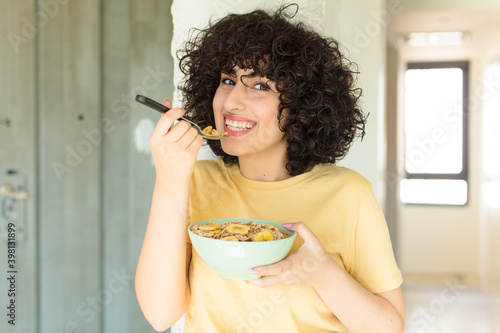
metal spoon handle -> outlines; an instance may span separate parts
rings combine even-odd
[[[141,95],[137,95],[135,100],[164,114],[165,113],[171,109],[147,97]],[[177,119],[181,119],[188,122],[193,126],[200,132],[202,133],[201,129],[197,124],[186,118],[181,116]]]
[[[162,113],[164,113],[170,110],[171,109],[147,97],[141,95],[137,95],[135,100]]]
[[[147,97],[140,95],[136,95],[136,101],[137,101],[161,113],[164,113],[170,110],[169,108]],[[215,140],[220,140],[227,137],[227,135],[214,135],[208,134],[203,132],[199,125],[190,120],[182,116],[177,119],[181,119],[189,123],[197,130],[200,135],[206,139]]]

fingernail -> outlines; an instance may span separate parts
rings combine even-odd
[[[254,268],[255,269],[251,269],[250,273],[255,274],[260,274],[260,271],[259,270]]]
[[[292,226],[292,223],[283,223],[282,226],[286,228],[288,228]]]
[[[163,103],[165,104],[170,101],[169,100],[168,98],[164,98],[164,99]]]

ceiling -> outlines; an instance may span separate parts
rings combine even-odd
[[[488,54],[494,57],[500,57],[500,10],[493,10],[475,10],[435,11],[421,11],[409,12],[393,15],[388,27],[388,40],[390,44],[401,52],[406,53],[418,53],[427,52],[431,49],[435,50],[439,49],[444,53],[462,54],[464,56],[473,56],[476,54]],[[460,31],[467,32],[471,37],[461,46],[435,47],[410,47],[402,40],[401,35],[413,32],[448,32],[451,31]]]

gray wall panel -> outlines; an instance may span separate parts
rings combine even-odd
[[[134,287],[134,274],[148,218],[151,195],[155,176],[150,156],[137,149],[134,139],[134,130],[140,120],[147,119],[154,124],[160,115],[132,101],[136,93],[143,93],[160,100],[173,94],[172,74],[173,62],[170,55],[172,28],[170,9],[171,1],[153,0],[142,1],[98,0],[80,1],[54,0],[15,1],[0,1],[0,24],[2,35],[14,32],[21,38],[2,38],[0,52],[0,185],[10,182],[31,193],[30,199],[13,201],[19,220],[19,250],[18,302],[16,327],[9,325],[6,320],[0,321],[0,332],[38,332],[43,333],[76,332],[106,333],[123,332],[154,332],[143,316],[137,303]],[[2,273],[8,271],[2,250],[0,262]],[[2,296],[7,285],[3,278],[0,284]],[[8,297],[0,297],[0,305],[7,305]],[[17,169],[18,175],[7,175],[9,169]],[[0,246],[7,247],[0,230]],[[9,120],[9,126],[1,125],[4,118]],[[7,219],[0,219],[0,227],[7,223]],[[6,195],[0,195],[0,201],[8,200]]]

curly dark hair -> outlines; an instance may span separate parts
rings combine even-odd
[[[212,106],[212,100],[219,85],[221,73],[228,73],[233,67],[237,66],[243,69],[250,68],[258,75],[274,81],[280,96],[280,108],[278,114],[280,130],[284,132],[287,139],[287,170],[291,176],[300,174],[319,163],[334,163],[345,156],[355,138],[364,136],[366,118],[358,104],[361,93],[361,89],[355,87],[355,65],[344,56],[339,49],[339,43],[331,38],[324,38],[303,23],[293,23],[289,20],[297,13],[287,14],[291,6],[285,6],[271,14],[258,10],[245,14],[230,14],[197,33],[191,41],[187,42],[184,49],[179,51],[180,67],[187,79],[178,87],[184,96],[185,106],[195,121],[204,126],[214,126],[214,116]],[[238,163],[237,157],[228,155],[222,150],[220,141],[207,140],[211,148],[227,164]],[[286,117],[282,116],[286,109]]]

